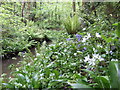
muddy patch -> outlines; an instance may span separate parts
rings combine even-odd
[[[23,60],[23,57],[21,57],[17,55],[15,56],[10,58],[4,59],[1,60],[2,65],[1,63],[0,66],[1,66],[0,71],[0,77],[2,73],[3,74],[6,74],[6,78],[12,77],[11,74],[11,70],[12,72],[11,67],[11,66],[15,66],[15,68],[19,67],[21,65],[17,65],[17,63]],[[34,56],[35,54],[35,48],[36,47],[30,49],[30,50]]]

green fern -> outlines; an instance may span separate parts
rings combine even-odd
[[[80,27],[80,23],[78,19],[78,17],[79,16],[75,15],[71,18],[69,15],[68,17],[64,22],[64,24],[65,28],[69,35],[70,34],[76,34],[78,31]]]

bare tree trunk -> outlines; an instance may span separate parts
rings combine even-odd
[[[33,7],[37,8],[37,5],[36,0],[33,4]]]
[[[23,2],[22,3],[22,7],[21,16],[24,17],[24,12],[25,4],[27,3]]]
[[[28,5],[27,10],[28,10],[27,14],[30,15],[30,8],[31,2],[27,2]]]
[[[73,6],[72,4],[73,10],[73,17],[75,15],[76,9],[76,0],[73,0]]]

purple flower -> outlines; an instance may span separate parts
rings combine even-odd
[[[85,46],[82,51],[83,52],[87,50],[87,48]]]
[[[80,44],[78,44],[78,47],[80,47]]]
[[[82,36],[78,34],[76,34],[76,38],[82,38]]]
[[[78,38],[78,41],[80,41],[80,38]]]
[[[72,39],[69,38],[65,40],[69,41]]]
[[[112,56],[113,52],[112,51],[109,52]]]
[[[83,49],[86,50],[88,48],[84,47]]]
[[[77,38],[79,42],[82,37],[81,35],[77,34],[76,33],[76,38]]]

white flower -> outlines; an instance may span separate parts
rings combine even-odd
[[[95,59],[94,58],[90,58],[89,54],[88,56],[86,56],[84,61],[89,63],[89,65],[93,65],[94,67],[95,63]]]
[[[54,63],[55,62],[51,62],[47,67],[51,67]]]
[[[74,56],[77,56],[77,53],[74,53]]]
[[[77,64],[75,63],[71,63],[71,65],[75,66]]]
[[[98,54],[92,54],[93,56],[91,59],[89,55],[85,57],[84,62],[88,62],[89,65],[96,66],[94,65],[98,64],[98,61],[103,61],[104,59]]]
[[[37,58],[33,59],[36,60],[37,60]]]
[[[99,54],[92,54],[94,58],[98,58],[99,56]]]
[[[55,74],[53,73],[51,73],[50,76],[55,76]]]
[[[118,61],[118,59],[111,59],[111,61]]]
[[[82,42],[86,42],[86,40],[87,40],[91,37],[90,33],[87,33],[87,35],[83,37]]]
[[[97,51],[94,47],[93,50],[95,54]]]
[[[90,33],[87,33],[87,38],[89,39],[91,37]]]
[[[40,54],[38,53],[36,53],[36,56],[40,56]]]
[[[95,66],[96,65],[95,60],[93,57],[91,60],[90,58],[89,65],[91,65]]]
[[[32,63],[28,63],[28,66],[32,65],[30,64]]]
[[[106,54],[109,54],[109,51],[106,50]]]
[[[83,28],[83,30],[86,30],[86,28]]]
[[[82,42],[86,42],[87,38],[85,37],[83,37]]]
[[[109,52],[112,56],[113,52],[112,51]]]
[[[98,54],[91,54],[93,55],[93,58],[97,59],[95,60],[103,61],[104,59]]]
[[[86,62],[90,60],[90,56],[88,56],[90,55],[86,56],[84,61]]]
[[[99,33],[96,33],[96,37],[101,37]]]
[[[51,44],[48,46],[53,47],[55,46],[55,44]]]
[[[99,44],[97,44],[98,49],[99,48],[103,48],[103,46]]]
[[[67,49],[65,49],[64,52],[67,52]]]

